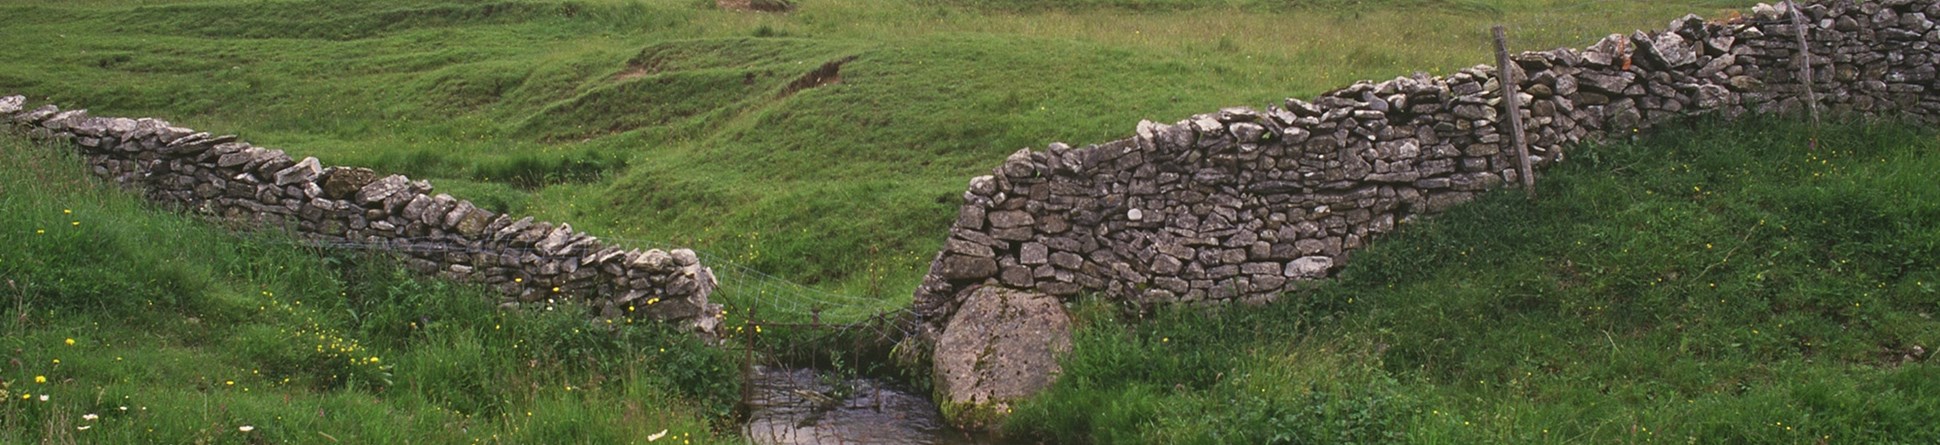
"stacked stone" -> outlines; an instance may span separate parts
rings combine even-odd
[[[1363,81],[1308,101],[1293,99],[1263,110],[1236,107],[1166,125],[1142,121],[1131,138],[1077,149],[1063,144],[1013,153],[990,175],[971,179],[955,225],[915,296],[915,311],[937,333],[975,286],[1001,286],[1063,296],[1093,291],[1132,304],[1265,302],[1305,280],[1325,277],[1342,266],[1352,250],[1418,215],[1439,212],[1517,176],[1517,160],[1507,138],[1498,69],[1479,65],[1445,77],[1413,76],[1378,82]],[[1831,0],[1798,7],[1810,54],[1802,55],[1791,9],[1759,4],[1750,16],[1712,23],[1692,15],[1673,21],[1668,30],[1608,36],[1588,48],[1525,52],[1512,56],[1532,163],[1539,168],[1561,161],[1572,144],[1631,134],[1676,116],[1798,112],[1817,98],[1818,108],[1835,115],[1896,115],[1931,122],[1940,110],[1940,98],[1933,95],[1935,49],[1940,33],[1929,18],[1940,12],[1935,0],[1863,2]],[[1799,60],[1813,64],[1812,96],[1800,75]]]
[[[84,110],[62,110],[50,104],[23,112],[23,96],[0,97],[0,122],[10,122],[36,138],[69,141],[79,148],[95,175],[142,190],[152,200],[248,226],[284,228],[301,237],[326,244],[397,252],[418,272],[486,284],[504,294],[506,305],[584,302],[606,317],[641,316],[711,333],[719,322],[720,306],[707,300],[718,283],[692,250],[626,250],[561,224],[499,214],[445,194],[433,194],[432,184],[398,175],[380,176],[367,168],[325,167],[313,156],[297,160],[282,151],[254,146],[229,135],[213,135],[171,125],[164,120],[92,117]]]

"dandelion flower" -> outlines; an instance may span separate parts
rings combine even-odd
[[[239,426],[238,430],[245,433],[253,431],[256,428],[250,425],[249,425]]]
[[[43,384],[47,382],[47,378],[45,376],[37,375],[34,379],[36,383],[38,383]]]
[[[73,346],[77,343],[76,342],[75,340],[71,338],[67,338],[64,342],[67,346]]]

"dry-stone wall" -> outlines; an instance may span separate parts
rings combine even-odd
[[[1019,150],[988,175],[972,178],[950,236],[915,295],[915,310],[935,334],[977,285],[1003,286],[1065,297],[1090,291],[1135,304],[1266,301],[1302,280],[1325,277],[1340,268],[1350,252],[1412,217],[1442,211],[1496,185],[1518,181],[1514,149],[1508,143],[1496,67],[1477,66],[1446,77],[1411,76],[1380,82],[1363,81],[1308,101],[1293,99],[1266,109],[1231,108],[1169,124],[1141,122],[1132,138],[1079,148],[1056,143],[1043,150]],[[1692,15],[1672,22],[1668,30],[1609,36],[1586,49],[1561,49],[1513,55],[1531,159],[1538,168],[1564,160],[1567,147],[1645,128],[1680,115],[1798,112],[1814,98],[1827,115],[1895,115],[1932,122],[1940,106],[1934,83],[1940,6],[1933,0],[1802,1],[1796,14],[1786,6],[1757,5],[1749,15],[1713,22]],[[1802,81],[1801,63],[1810,61],[1811,84]],[[1801,53],[1801,31],[1810,56]]]
[[[721,306],[707,302],[717,283],[692,250],[623,250],[564,225],[498,214],[444,194],[433,194],[431,184],[397,175],[380,176],[370,169],[322,166],[316,158],[293,159],[282,151],[250,145],[234,136],[213,135],[171,125],[163,120],[95,117],[82,110],[61,110],[52,104],[26,110],[23,96],[0,97],[0,128],[9,123],[36,138],[72,141],[96,175],[142,190],[152,200],[213,217],[263,228],[289,228],[295,235],[315,241],[397,252],[418,272],[484,283],[504,294],[504,304],[584,302],[604,317],[636,316],[677,323],[706,333],[715,330]]]

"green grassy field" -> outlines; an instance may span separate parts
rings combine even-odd
[[[240,237],[207,223],[148,208],[139,197],[101,184],[87,175],[69,147],[43,146],[0,131],[0,247],[0,363],[0,443],[229,444],[260,443],[640,443],[661,430],[681,442],[741,443],[737,436],[717,436],[714,431],[732,431],[728,413],[737,396],[736,366],[725,353],[664,326],[594,324],[572,307],[555,311],[499,312],[487,291],[411,279],[385,256],[308,249],[274,235]]]
[[[1009,0],[804,0],[788,15],[723,12],[706,0],[468,1],[0,1],[7,24],[0,46],[18,48],[0,68],[0,89],[111,115],[163,117],[198,129],[239,133],[249,140],[339,164],[368,166],[435,180],[441,189],[497,209],[535,214],[608,236],[699,248],[717,258],[816,288],[881,300],[868,310],[902,307],[943,237],[967,178],[985,173],[1012,150],[1063,141],[1081,144],[1126,137],[1139,119],[1169,121],[1238,104],[1262,106],[1367,79],[1442,72],[1490,61],[1486,28],[1494,22],[1510,24],[1518,48],[1580,47],[1607,33],[1661,27],[1674,17],[1749,5],[1750,1],[1426,0],[1098,0],[1056,3]],[[791,92],[790,83],[824,64],[849,59],[835,84]]]
[[[1940,192],[1927,175],[1940,166],[1940,141],[1933,132],[1894,125],[1828,127],[1815,149],[1803,124],[1771,120],[1732,124],[1700,122],[1701,129],[1667,129],[1640,142],[1584,148],[1540,182],[1541,199],[1531,203],[1518,192],[1500,192],[1400,231],[1359,254],[1341,276],[1261,309],[1163,311],[1137,323],[1101,305],[1091,304],[1062,379],[1047,394],[1017,410],[1010,433],[1054,443],[1706,443],[1930,443],[1940,439],[1940,362],[1928,358],[1940,340],[1940,223]]]
[[[638,244],[698,246],[723,270],[748,270],[867,300],[844,314],[902,307],[950,222],[964,183],[1019,147],[1122,138],[1135,123],[1313,94],[1351,82],[1488,62],[1487,25],[1510,23],[1516,47],[1581,46],[1606,33],[1660,27],[1674,17],[1749,5],[1750,1],[1294,0],[802,0],[791,15],[721,12],[704,0],[520,2],[0,0],[0,47],[16,48],[0,66],[0,91],[111,115],[153,116],[344,164],[409,174],[497,210],[530,213]],[[1940,191],[1925,175],[1940,168],[1933,132],[1888,124],[1830,125],[1814,147],[1801,123],[1769,120],[1670,128],[1645,140],[1579,149],[1541,184],[1541,201],[1500,193],[1403,229],[1358,255],[1340,279],[1297,292],[1262,310],[1172,310],[1133,316],[1090,302],[1064,379],[1046,395],[1019,408],[1007,433],[1051,443],[1930,443],[1940,439],[1940,368],[1914,350],[1940,348],[1940,267]],[[732,358],[658,327],[589,325],[576,311],[502,313],[478,290],[408,278],[379,256],[300,248],[275,235],[236,235],[162,211],[88,180],[73,157],[6,135],[0,146],[0,439],[0,443],[370,443],[636,443],[663,429],[684,442],[738,442],[724,416],[735,394]],[[799,89],[798,78],[838,61],[841,82]]]

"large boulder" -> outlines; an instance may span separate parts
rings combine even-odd
[[[1061,372],[1057,360],[1071,348],[1071,320],[1058,299],[1048,295],[993,286],[978,286],[965,290],[968,295],[939,336],[932,357],[935,389],[946,418],[961,429],[974,430],[996,427],[1010,412],[1012,403],[1022,400],[1048,387]]]

